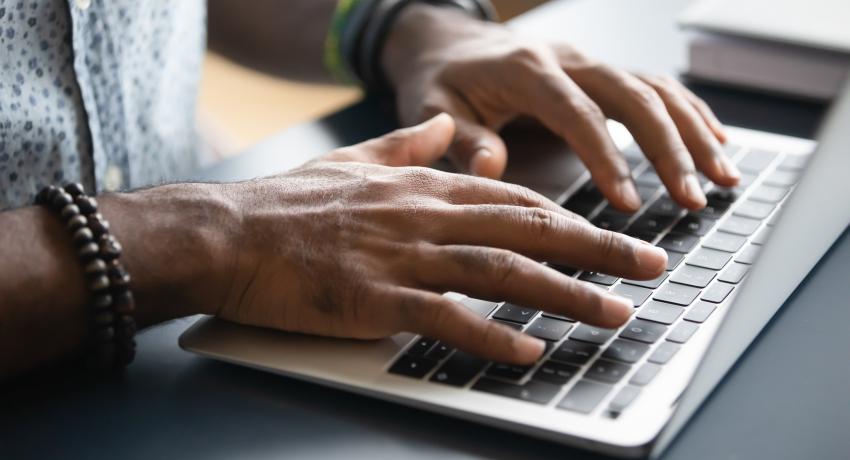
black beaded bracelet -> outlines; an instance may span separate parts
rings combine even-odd
[[[36,204],[47,207],[60,217],[70,234],[78,257],[81,263],[91,296],[90,306],[92,315],[92,321],[87,363],[90,367],[100,370],[123,369],[132,362],[135,356],[136,343],[134,339],[136,328],[134,316],[135,302],[130,286],[131,278],[119,261],[122,251],[121,244],[109,233],[110,225],[98,211],[96,199],[85,194],[82,184],[70,183],[61,188],[54,186],[44,187],[36,197]]]

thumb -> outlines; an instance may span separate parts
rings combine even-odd
[[[455,123],[453,118],[446,113],[442,113],[418,125],[394,131],[383,136],[346,148],[339,150],[325,159],[336,160],[365,162],[397,167],[408,166],[429,166],[445,154],[453,139],[455,132]]]
[[[451,149],[451,158],[460,170],[468,171],[474,175],[496,179],[500,178],[504,172],[507,161],[507,149],[501,137],[494,131],[477,123],[461,118],[457,118],[457,130],[454,144]]]

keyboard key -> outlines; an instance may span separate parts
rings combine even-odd
[[[688,285],[699,288],[704,288],[713,280],[716,275],[715,271],[690,265],[685,265],[682,269],[678,270],[671,278],[671,282]]]
[[[716,220],[705,217],[695,214],[688,214],[679,221],[673,229],[674,232],[699,236],[703,236],[715,226]]]
[[[705,301],[701,301],[689,308],[689,309],[683,320],[699,323],[704,322],[713,312],[716,308],[716,305]]]
[[[487,378],[481,378],[481,379],[472,386],[474,390],[498,395],[538,404],[546,404],[560,391],[560,387],[546,382],[531,380],[522,385],[518,385]]]
[[[613,413],[619,414],[623,411],[636,399],[640,392],[640,387],[628,385],[619,391],[614,397],[609,404],[608,410]]]
[[[661,196],[647,208],[647,213],[656,216],[675,217],[679,215],[683,208],[681,207],[668,196]]]
[[[577,215],[587,218],[598,207],[600,203],[589,203],[581,201],[576,201],[572,199],[566,202],[562,207],[571,212]]]
[[[775,207],[774,204],[760,202],[752,200],[746,200],[739,205],[733,212],[734,215],[753,218],[761,220],[768,217]]]
[[[650,243],[654,241],[658,235],[657,233],[641,232],[628,230],[624,233],[628,236]]]
[[[760,251],[760,246],[756,245],[750,244],[742,251],[736,256],[735,261],[739,263],[751,265],[755,262]]]
[[[530,369],[532,366],[523,366],[504,363],[493,363],[486,371],[486,376],[499,377],[504,379],[517,381],[521,380]]]
[[[487,361],[465,352],[461,351],[457,351],[436,370],[430,379],[431,381],[453,386],[464,386],[472,380],[488,363]]]
[[[649,280],[631,280],[623,279],[622,283],[654,289],[661,285],[665,279],[670,275],[665,272],[660,276],[656,278]]]
[[[734,189],[740,193],[742,193],[747,189],[754,183],[757,178],[757,175],[746,173],[742,173],[737,186]]]
[[[496,311],[493,316],[494,318],[524,324],[528,323],[535,314],[539,311],[534,309],[518,306],[510,303],[506,303]]]
[[[467,297],[460,301],[465,306],[481,317],[486,317],[498,306],[498,302],[494,302],[488,301]]]
[[[648,359],[649,362],[662,365],[667,363],[680,349],[680,345],[670,342],[662,342],[655,350]]]
[[[426,357],[434,360],[439,361],[443,359],[449,355],[455,348],[447,344],[439,342],[426,354]]]
[[[753,149],[744,155],[738,163],[738,168],[742,171],[758,174],[765,170],[771,163],[774,159],[778,157],[778,153],[763,150]]]
[[[756,231],[761,224],[762,221],[733,215],[726,219],[719,227],[719,231],[744,236],[750,236]]]
[[[576,322],[575,319],[570,318],[566,316],[556,314],[544,311],[542,314],[544,316],[550,318],[558,319],[563,321],[572,322],[572,323]]]
[[[599,328],[585,324],[580,324],[570,336],[570,339],[582,341],[597,344],[602,344],[604,343],[615,334],[616,330]]]
[[[644,386],[651,382],[651,381],[658,373],[662,368],[658,365],[650,363],[646,363],[637,370],[633,375],[629,382],[629,383],[633,385]]]
[[[628,214],[606,208],[593,219],[591,221],[592,224],[602,229],[619,232],[625,229],[632,216]]]
[[[422,378],[437,365],[437,361],[424,357],[407,355],[403,355],[389,368],[388,372],[393,374],[416,378]]]
[[[782,187],[786,187],[790,186],[794,184],[798,181],[799,176],[797,172],[780,170],[776,170],[767,176],[764,181],[765,184],[770,185]]]
[[[672,232],[668,234],[657,243],[657,246],[661,247],[669,251],[684,253],[688,253],[695,247],[699,240],[697,236]]]
[[[619,336],[625,338],[651,344],[656,342],[666,332],[667,327],[660,324],[639,319],[637,319],[630,322],[623,330]]]
[[[637,186],[638,195],[641,199],[641,201],[645,203],[650,201],[655,196],[659,189],[659,186],[641,185]]]
[[[422,356],[426,355],[429,350],[435,345],[436,339],[429,338],[423,337],[419,337],[407,351],[407,354],[415,356]]]
[[[724,201],[718,200],[714,200],[712,201],[708,201],[707,205],[703,208],[697,211],[696,210],[696,214],[703,217],[714,219],[718,219],[722,217],[730,207],[730,203]]]
[[[685,343],[695,333],[698,328],[698,324],[690,322],[685,322],[683,321],[678,324],[670,333],[667,338],[667,340],[676,343]]]
[[[567,363],[578,364],[585,364],[599,350],[598,346],[573,340],[566,340],[554,351],[550,357],[551,359]]]
[[[733,284],[738,284],[748,272],[750,266],[735,262],[728,267],[720,276],[717,280]]]
[[[551,360],[545,362],[540,366],[532,377],[533,380],[538,380],[559,385],[564,385],[581,371],[579,367],[566,364]]]
[[[746,241],[746,238],[742,236],[719,232],[716,232],[711,235],[703,242],[702,246],[706,248],[719,250],[721,251],[733,253],[738,251],[743,246]]]
[[[742,195],[739,191],[733,188],[716,187],[710,191],[706,194],[707,199],[714,201],[721,201],[729,203],[734,203]]]
[[[721,269],[732,259],[732,254],[729,253],[701,247],[691,254],[686,263],[688,265],[705,268],[716,271]]]
[[[594,183],[589,181],[576,192],[570,199],[571,200],[594,204],[599,204],[603,202],[605,198],[599,189],[596,187]]]
[[[602,359],[597,359],[585,373],[585,377],[591,379],[607,383],[615,384],[621,380],[630,369],[630,365]]]
[[[789,187],[781,187],[766,185],[761,185],[753,191],[749,198],[758,201],[768,203],[778,203],[785,197],[789,190]]]
[[[635,363],[648,351],[649,346],[645,344],[623,339],[616,339],[608,346],[602,356],[602,357],[618,361],[629,363]]]
[[[733,285],[721,282],[716,282],[706,289],[701,297],[701,300],[714,303],[720,303],[731,293],[734,288]]]
[[[652,289],[626,284],[620,284],[613,288],[611,292],[618,295],[626,298],[630,300],[635,308],[643,304],[652,293]]]
[[[557,408],[587,414],[591,413],[608,393],[612,388],[611,386],[594,382],[589,380],[584,379],[579,381],[575,385],[558,404]]]
[[[596,272],[584,271],[579,277],[580,280],[587,281],[602,285],[609,286],[613,285],[619,278],[612,276]]]
[[[808,155],[789,155],[791,154],[785,156],[778,166],[778,169],[788,171],[800,171],[805,168],[808,161],[809,157]]]
[[[765,245],[772,231],[772,227],[768,226],[764,226],[761,230],[760,229],[752,239],[750,243],[757,245]]]
[[[662,183],[659,177],[654,169],[650,167],[645,170],[640,174],[636,177],[635,182],[640,185],[651,186],[660,186]]]
[[[699,289],[692,287],[668,282],[664,285],[653,295],[653,299],[684,306],[690,305],[693,301],[700,293]]]
[[[526,333],[535,337],[551,341],[558,341],[564,337],[568,331],[572,328],[572,324],[568,322],[548,317],[539,317],[526,329]]]
[[[644,214],[634,221],[629,228],[628,233],[643,233],[656,235],[671,225],[672,225],[676,218],[672,216],[663,216],[648,214]]]
[[[652,321],[667,325],[671,324],[683,313],[683,308],[679,306],[652,300],[641,308],[636,318]]]
[[[672,252],[670,251],[666,251],[668,256],[667,261],[667,267],[666,269],[668,272],[673,270],[680,264],[684,257],[683,253]]]
[[[548,266],[553,269],[567,276],[571,276],[575,275],[578,271],[578,269],[571,267],[563,265],[549,263]]]
[[[494,319],[491,318],[491,320],[507,326],[513,329],[518,331],[522,331],[524,326],[521,324],[516,323],[509,321]]]

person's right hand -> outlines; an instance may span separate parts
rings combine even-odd
[[[636,279],[650,279],[662,274],[666,265],[666,252],[636,239],[599,229],[529,189],[489,179],[437,171],[425,167],[443,155],[453,139],[455,124],[445,113],[419,125],[337,151],[279,176],[223,186],[240,211],[240,233],[231,255],[230,289],[215,313],[226,320],[288,331],[339,337],[371,339],[408,331],[433,337],[485,358],[523,364],[535,361],[543,351],[543,342],[493,321],[484,320],[440,293],[453,290],[478,298],[516,303],[571,317],[595,326],[611,328],[624,324],[633,312],[630,302],[541,264],[545,261]]]

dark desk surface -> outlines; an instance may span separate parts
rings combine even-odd
[[[139,336],[140,357],[121,380],[96,381],[80,373],[57,373],[37,376],[0,387],[0,457],[5,458],[323,458],[599,458],[591,454],[477,425],[196,357],[177,348],[177,337],[194,320],[184,319],[149,329]],[[850,305],[850,238],[846,233],[761,335],[664,456],[669,459],[850,458],[850,361]],[[658,72],[673,72],[683,67],[684,41],[671,22],[684,1],[577,0],[555,4],[521,19],[515,26],[574,42],[594,55],[627,67]],[[320,121],[292,128],[255,149],[202,175],[210,181],[243,178],[286,168],[334,147],[391,130],[394,121],[374,102],[356,106]],[[821,116],[823,107],[709,88],[698,88],[727,123],[810,137]]]

